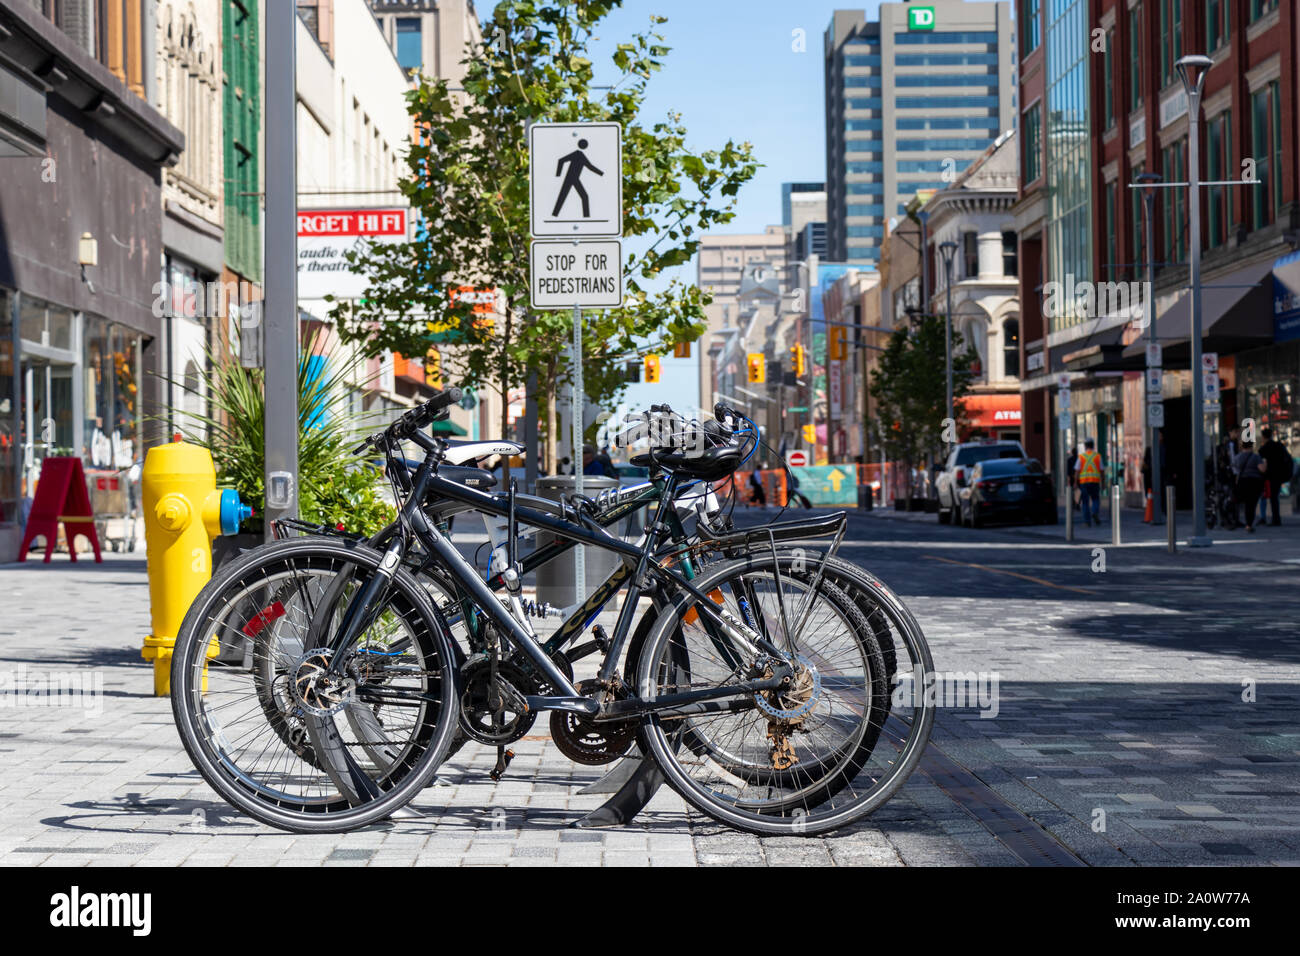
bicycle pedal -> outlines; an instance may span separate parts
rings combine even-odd
[[[608,653],[610,646],[610,641],[605,629],[602,625],[598,624],[592,627],[592,635],[595,642],[602,653]]]

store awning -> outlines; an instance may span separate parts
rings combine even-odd
[[[1272,261],[1266,261],[1205,283],[1202,288],[1202,347],[1204,351],[1231,354],[1247,349],[1269,345],[1274,341]],[[1191,290],[1186,290],[1156,319],[1156,338],[1163,348],[1163,364],[1166,369],[1189,368],[1190,362]],[[1144,367],[1147,338],[1145,334],[1124,348],[1123,359],[1126,366],[1136,368]]]
[[[1021,395],[1017,394],[982,394],[968,395],[962,399],[967,419],[973,428],[1013,428],[1021,426]]]
[[[467,435],[467,431],[450,420],[435,421],[430,427],[431,432],[436,435],[444,435],[458,437],[462,437]]]

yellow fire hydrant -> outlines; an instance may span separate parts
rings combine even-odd
[[[192,444],[176,442],[149,449],[142,472],[142,510],[146,536],[152,633],[144,639],[142,657],[153,661],[155,695],[169,695],[172,654],[181,623],[195,597],[212,576],[212,538],[236,533],[241,522],[253,511],[240,501],[237,491],[216,489],[215,469],[208,449]],[[217,649],[215,641],[208,656],[215,656]]]

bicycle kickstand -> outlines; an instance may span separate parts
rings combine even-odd
[[[497,761],[492,771],[490,771],[490,778],[495,782],[499,782],[502,778],[505,772],[515,755],[514,751],[499,744],[497,748]]]

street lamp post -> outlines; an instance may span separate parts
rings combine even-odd
[[[949,240],[940,244],[940,249],[943,256],[945,271],[946,301],[945,330],[946,415],[950,421],[954,419],[953,409],[952,333],[952,284],[953,260],[958,247],[956,242]]]
[[[1145,241],[1147,256],[1147,301],[1145,309],[1148,343],[1153,345],[1157,342],[1154,300],[1155,273],[1154,232],[1153,224],[1155,189],[1153,184],[1161,181],[1161,177],[1154,173],[1143,173],[1137,177],[1137,183],[1142,184],[1141,193],[1145,214]],[[1159,442],[1159,430],[1152,424],[1148,429],[1151,460],[1152,490],[1157,501],[1153,502],[1153,524],[1162,524],[1162,510],[1164,503]],[[1151,404],[1151,396],[1147,395],[1147,406]]]
[[[1190,251],[1189,262],[1189,275],[1191,290],[1191,328],[1190,332],[1192,387],[1192,484],[1193,532],[1188,542],[1190,546],[1210,546],[1204,507],[1204,384],[1201,370],[1202,360],[1202,312],[1200,266],[1201,248],[1199,193],[1199,117],[1204,80],[1213,61],[1205,55],[1190,55],[1179,59],[1175,65],[1188,97],[1189,123],[1188,148],[1188,214]]]

